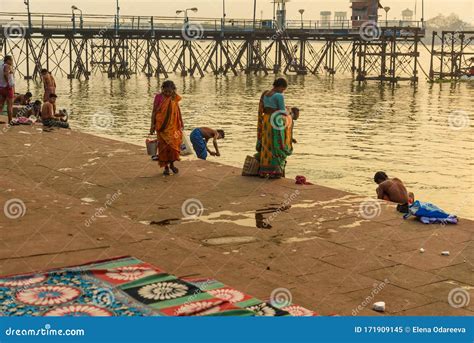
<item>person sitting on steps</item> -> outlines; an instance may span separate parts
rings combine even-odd
[[[57,95],[53,93],[49,95],[49,101],[45,102],[42,107],[41,114],[41,119],[44,126],[49,127],[56,127],[70,129],[69,123],[67,123],[67,115],[61,111],[58,114],[56,111],[56,103]]]

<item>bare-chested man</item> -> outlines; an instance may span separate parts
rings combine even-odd
[[[69,124],[66,122],[67,118],[65,114],[56,112],[56,102],[57,96],[54,94],[49,94],[49,101],[45,102],[42,107],[41,114],[41,119],[44,126],[48,127],[52,127],[69,128]]]
[[[50,72],[46,69],[42,69],[41,72],[41,76],[44,87],[44,96],[43,101],[45,102],[49,101],[49,96],[56,93],[56,83],[54,78]]]
[[[16,96],[14,100],[13,113],[16,116],[25,116],[25,114],[33,104],[30,103],[32,98],[32,93],[30,92],[25,93],[27,94],[20,94]]]
[[[385,172],[380,171],[375,174],[374,179],[375,183],[379,185],[377,189],[377,193],[378,199],[381,199],[393,202],[399,204],[397,208],[400,212],[407,213],[408,211],[408,205],[412,202],[414,197],[413,193],[409,193],[401,180],[397,178],[389,178]]]
[[[219,148],[216,140],[225,138],[225,134],[223,130],[216,130],[206,127],[200,127],[202,128],[197,128],[192,131],[190,137],[191,142],[196,153],[198,158],[205,160],[207,159],[208,153],[212,156],[220,156]],[[207,144],[210,139],[213,139],[213,144],[216,151],[214,152],[208,148]]]
[[[17,95],[14,100],[14,104],[17,105],[25,106],[30,104],[32,97],[33,96],[31,92],[26,92],[28,93]]]

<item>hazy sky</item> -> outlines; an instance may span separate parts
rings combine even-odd
[[[121,14],[139,15],[174,16],[176,9],[198,6],[199,11],[196,15],[202,17],[221,17],[223,0],[120,0]],[[115,0],[30,0],[32,12],[42,12],[69,13],[72,4],[82,9],[84,13],[111,14],[115,12]],[[319,19],[320,10],[343,11],[349,11],[350,0],[292,0],[287,5],[289,18],[299,18],[298,9],[302,8],[306,9],[305,18],[314,20]],[[474,0],[425,0],[425,17],[430,18],[440,13],[447,14],[454,12],[462,17],[465,21],[474,22]],[[253,0],[225,0],[226,4],[228,17],[241,18],[245,17],[250,18],[253,14]],[[391,7],[389,18],[401,19],[401,10],[408,8],[414,10],[416,1],[418,5],[418,19],[421,15],[421,0],[382,0],[382,5]],[[0,12],[21,12],[26,10],[22,0],[0,0]],[[271,18],[272,8],[271,0],[257,0],[258,6],[258,18],[262,10],[264,17]]]

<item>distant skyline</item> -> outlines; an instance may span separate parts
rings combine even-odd
[[[204,17],[221,17],[223,0],[119,0],[122,15],[159,16],[174,16],[177,9],[193,7],[198,7],[199,11],[191,16]],[[30,0],[31,11],[37,13],[70,13],[72,4],[78,7],[85,13],[94,14],[115,14],[116,0]],[[300,19],[299,9],[305,9],[304,18],[308,20],[318,20],[320,16],[319,12],[325,10],[350,12],[350,0],[291,0],[287,5],[289,19]],[[431,18],[441,13],[447,15],[451,13],[458,14],[465,22],[474,23],[474,0],[468,0],[425,0],[425,19]],[[417,2],[417,19],[421,19],[421,6],[422,0],[381,0],[382,6],[390,6],[389,19],[401,19],[401,11],[407,8],[414,10]],[[253,14],[253,0],[225,0],[227,16],[231,18],[251,18]],[[25,12],[25,6],[22,0],[0,0],[0,12]],[[258,7],[257,14],[258,19],[263,14],[263,18],[271,18],[273,5],[270,0],[257,0]],[[382,9],[383,19],[385,15]]]

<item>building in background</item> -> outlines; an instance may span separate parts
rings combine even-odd
[[[414,13],[413,11],[407,8],[403,11],[402,12],[402,20],[405,22],[409,22],[413,21]]]
[[[330,11],[321,11],[320,14],[320,26],[322,27],[326,27],[326,28],[331,26],[331,18],[332,12]]]
[[[368,21],[378,21],[379,14],[378,13],[379,9],[382,9],[383,7],[379,0],[350,0],[351,3],[352,13],[351,19],[353,27],[360,27],[364,23]]]
[[[347,20],[347,12],[345,12],[337,11],[336,13],[335,11],[334,17],[335,25],[338,27],[343,27],[341,28],[347,27],[349,26]]]
[[[290,0],[274,0],[272,1],[273,5],[274,9],[273,8],[274,14],[274,20],[278,29],[282,29],[286,27],[286,15],[287,17],[286,3],[290,2]]]

